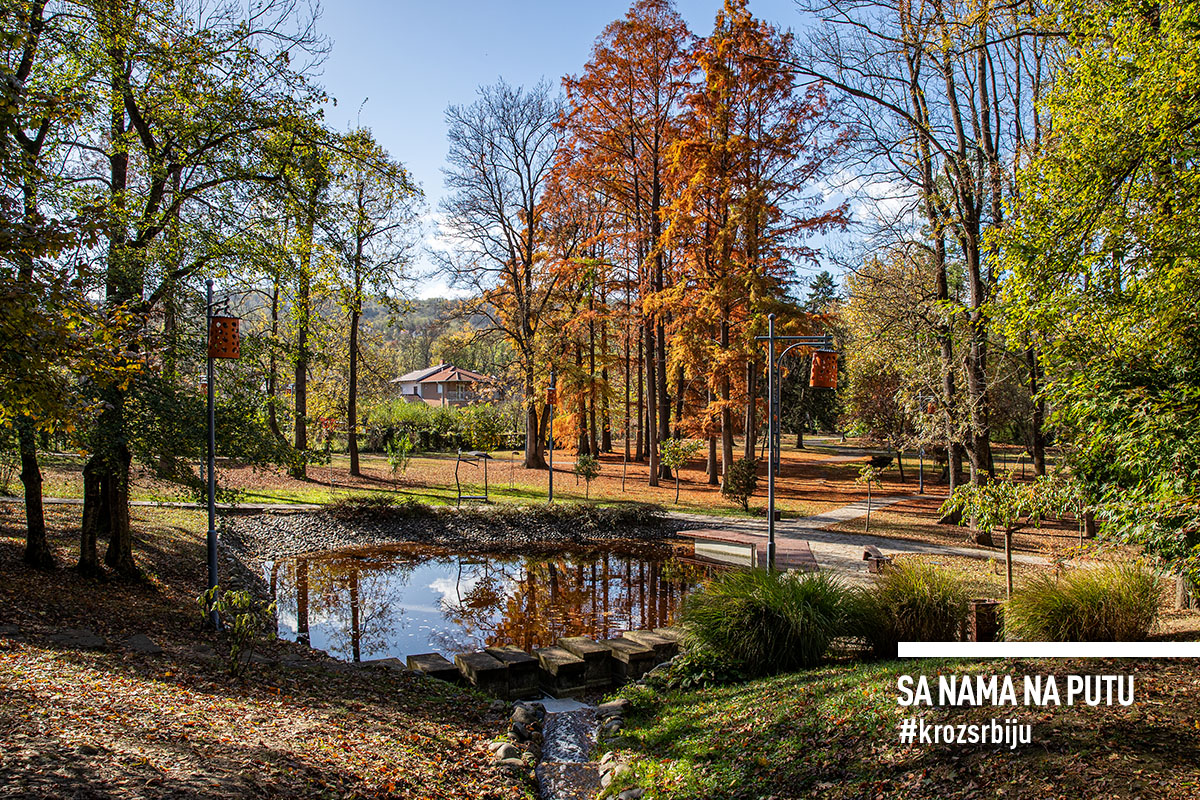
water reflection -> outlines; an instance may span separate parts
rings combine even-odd
[[[269,567],[269,578],[279,606],[279,635],[305,642],[347,661],[435,652],[448,656],[489,646],[514,644],[524,649],[550,645],[560,637],[582,635],[603,640],[627,630],[671,624],[682,597],[704,577],[704,569],[680,559],[690,554],[660,548],[650,553],[619,550],[559,553],[552,556],[490,556],[457,554],[436,548],[398,546],[342,552],[280,562]]]

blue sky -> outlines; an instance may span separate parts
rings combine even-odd
[[[372,129],[378,141],[410,170],[425,191],[430,212],[435,210],[442,195],[442,167],[446,151],[444,113],[447,105],[470,103],[478,86],[504,78],[514,85],[531,85],[544,78],[556,85],[563,75],[578,73],[589,57],[595,39],[609,22],[624,15],[630,4],[624,0],[551,0],[418,2],[414,0],[325,0],[320,28],[333,42],[320,81],[338,104],[327,109],[327,122],[342,130],[359,123]],[[676,0],[677,7],[695,34],[708,34],[721,0]],[[786,28],[799,26],[801,20],[793,0],[750,0],[753,14]],[[446,287],[436,279],[424,282],[418,293],[425,296],[446,294]]]

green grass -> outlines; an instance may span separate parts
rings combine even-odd
[[[1200,740],[1194,721],[1199,703],[1200,671],[1190,664],[1168,660],[1139,662],[1135,705],[1131,707],[992,708],[907,708],[896,705],[898,676],[929,675],[936,701],[937,673],[1013,674],[1020,685],[1021,675],[1054,674],[1063,686],[1068,674],[1129,674],[1134,670],[1127,661],[974,662],[933,659],[833,665],[731,685],[653,694],[642,686],[622,690],[635,703],[623,733],[600,744],[600,751],[611,749],[634,768],[632,779],[618,781],[602,797],[610,798],[631,784],[646,788],[646,799],[798,798],[898,800],[986,798],[1194,798],[1200,782],[1200,769],[1193,760]],[[1033,743],[1013,751],[990,746],[899,745],[896,735],[899,720],[918,715],[933,723],[984,722],[1014,718],[1033,724]]]

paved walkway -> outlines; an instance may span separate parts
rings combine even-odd
[[[316,504],[294,503],[241,503],[237,504],[217,503],[216,508],[220,510],[239,512],[295,512],[319,510],[324,506]],[[161,501],[131,500],[129,504],[134,507],[152,507],[190,509],[207,509],[206,504],[183,501]],[[63,505],[82,506],[84,501],[79,498],[61,498],[45,497],[42,502],[46,505]],[[10,496],[0,496],[0,504],[24,504],[24,498]]]
[[[777,548],[781,548],[784,541],[806,541],[819,567],[840,572],[855,580],[865,580],[868,573],[862,554],[865,546],[874,545],[885,555],[916,553],[985,559],[1002,557],[1004,551],[965,546],[947,545],[921,541],[828,530],[831,526],[866,516],[866,503],[865,499],[821,514],[795,520],[776,521]],[[767,520],[727,519],[717,523],[718,518],[696,514],[671,513],[674,519],[732,530],[748,540],[765,540],[767,533]],[[885,497],[873,500],[871,506],[873,512],[921,496],[916,494]],[[1023,553],[1013,553],[1014,563],[1047,564],[1047,560],[1040,556]]]

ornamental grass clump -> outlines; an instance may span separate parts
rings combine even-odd
[[[932,565],[914,562],[896,564],[887,568],[873,585],[852,590],[848,598],[845,630],[848,635],[863,640],[873,658],[895,658],[900,641],[956,641],[966,619],[968,600],[966,588],[959,578],[948,571]]]
[[[750,676],[769,674],[814,666],[823,658],[831,640],[841,629],[846,590],[838,580],[824,573],[782,574],[759,570],[741,570],[723,573],[687,599],[680,615],[687,646],[709,652],[732,668]]]
[[[1143,563],[1131,561],[1092,568],[1078,568],[1057,579],[1049,574],[1030,579],[1016,591],[1004,610],[1005,639],[1035,641],[1143,641],[1155,626],[1161,606],[1161,588],[1158,574]]]

